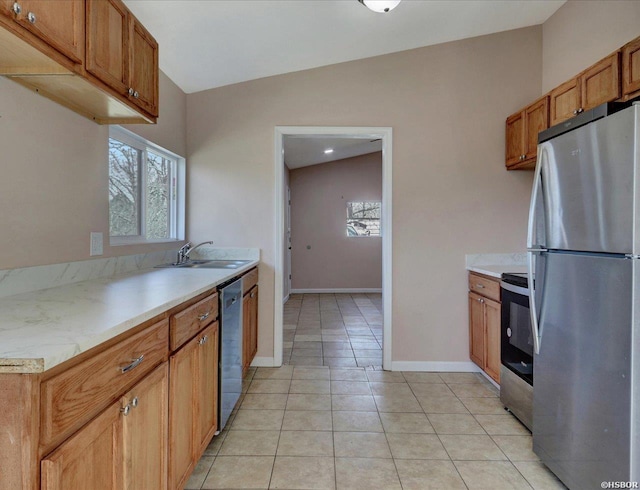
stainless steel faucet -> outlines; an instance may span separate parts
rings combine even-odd
[[[187,260],[187,256],[188,252],[191,248],[191,242],[188,242],[182,246],[178,251],[176,265],[178,265],[183,263]]]
[[[187,261],[191,258],[189,256],[191,252],[203,245],[212,245],[214,241],[206,241],[200,243],[193,247],[192,248],[190,243],[188,243],[189,247],[183,252],[183,261]]]

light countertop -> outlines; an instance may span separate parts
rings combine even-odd
[[[477,265],[475,266],[468,266],[467,270],[478,273],[497,278],[501,278],[503,273],[527,273],[527,265]]]
[[[36,373],[45,371],[114,337],[256,266],[260,261],[255,260],[237,269],[149,269],[24,293],[0,299],[0,373]]]

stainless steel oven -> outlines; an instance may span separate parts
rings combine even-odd
[[[529,306],[528,285],[526,274],[503,274],[501,284],[501,296],[502,300],[501,319],[501,401],[513,414],[531,430],[532,424],[533,374],[533,335],[531,325]]]

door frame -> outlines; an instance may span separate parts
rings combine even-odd
[[[383,308],[383,370],[391,370],[392,364],[392,127],[325,127],[303,126],[276,126],[274,134],[275,190],[275,270],[274,299],[274,366],[281,366],[283,361],[283,283],[285,234],[284,211],[286,192],[284,181],[284,137],[300,135],[311,137],[324,137],[347,136],[365,139],[382,139],[382,274]]]

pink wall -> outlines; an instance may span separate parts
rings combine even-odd
[[[90,232],[103,232],[105,257],[140,253],[176,248],[176,243],[109,247],[108,158],[108,141],[109,127],[99,125],[5,78],[0,76],[0,161],[3,174],[0,180],[0,250],[6,251],[0,257],[0,269],[7,269],[91,259],[89,252]],[[157,125],[130,125],[125,127],[178,154],[186,156],[186,95],[162,72],[160,78],[160,114]]]
[[[187,95],[189,170],[189,237],[196,241],[215,236],[219,247],[261,247],[259,357],[273,357],[274,305],[274,280],[276,229],[275,196],[274,133],[275,126],[358,126],[391,127],[393,131],[393,207],[392,282],[393,360],[398,361],[469,362],[466,253],[523,252],[526,241],[526,225],[532,172],[507,172],[504,166],[505,118],[539,95],[541,84],[542,27],[537,26],[246,82]]]
[[[347,237],[346,232],[346,203],[350,201],[382,201],[382,152],[290,170],[292,229],[292,289],[380,289],[382,285],[382,239],[378,237]]]
[[[640,35],[640,1],[617,0],[597,1],[587,1],[569,0],[548,19],[543,25],[542,94],[572,77],[636,37]]]

